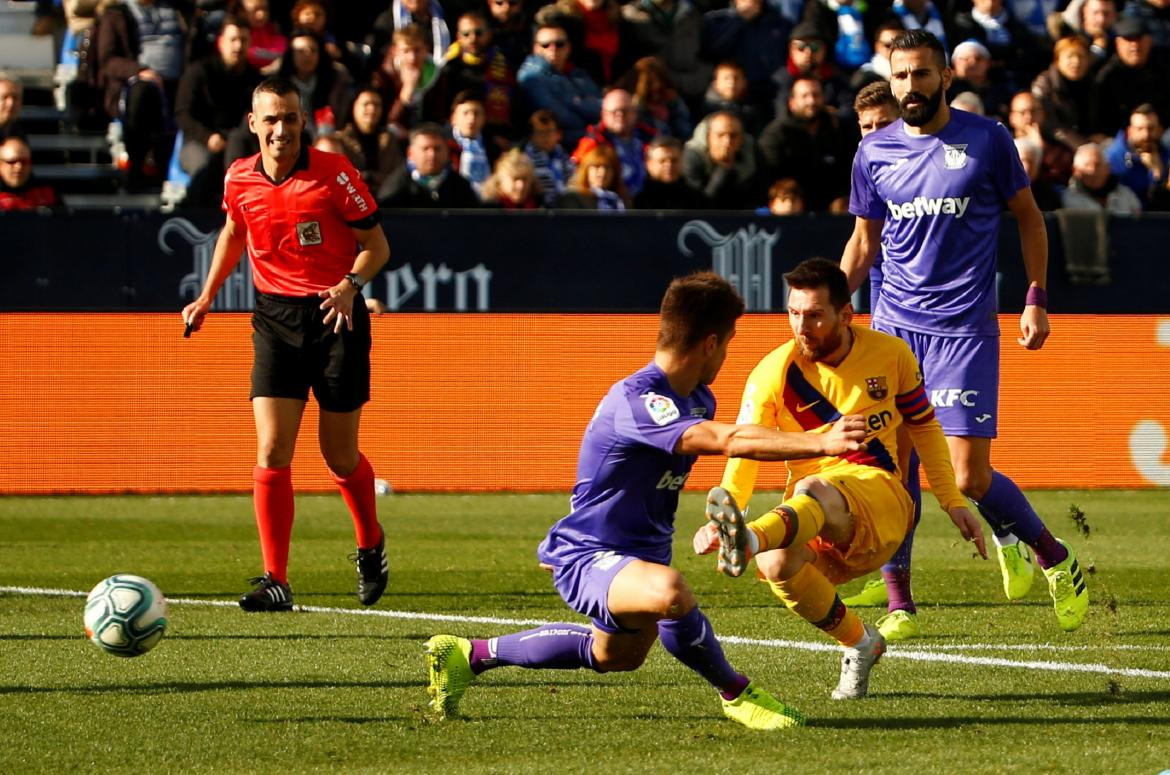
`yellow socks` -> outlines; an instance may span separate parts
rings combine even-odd
[[[759,540],[761,552],[770,549],[786,548],[793,545],[801,546],[809,541],[820,532],[825,520],[824,510],[816,499],[806,494],[801,493],[794,496],[766,514],[748,524]]]
[[[864,625],[858,617],[843,605],[832,583],[813,565],[807,564],[789,580],[767,581],[774,593],[789,609],[815,626],[823,630],[844,646],[852,647],[861,641],[865,634]]]

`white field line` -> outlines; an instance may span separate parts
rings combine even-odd
[[[1120,644],[1116,645],[1087,646],[1044,644],[946,644],[945,645],[909,647],[890,646],[885,655],[886,659],[905,659],[917,661],[1014,668],[1041,671],[1091,673],[1141,678],[1170,679],[1170,671],[1115,667],[1098,663],[1078,663],[1053,661],[1013,660],[996,657],[984,657],[942,652],[964,650],[1030,650],[1071,651],[1090,650],[1167,651],[1170,647],[1156,645],[1146,646]],[[375,617],[410,620],[485,624],[505,626],[537,626],[548,623],[544,620],[506,618],[402,611],[296,605],[296,612]],[[721,643],[791,649],[819,652],[839,652],[840,648],[832,643],[752,638],[737,636],[720,636]],[[89,593],[73,590],[11,586],[0,586],[0,594],[58,597],[85,597]],[[236,601],[168,598],[169,604],[236,608]]]

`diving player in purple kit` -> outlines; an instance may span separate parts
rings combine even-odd
[[[613,385],[596,410],[583,436],[570,514],[554,524],[537,551],[541,565],[552,571],[555,588],[571,609],[591,619],[592,627],[561,622],[495,638],[471,640],[439,634],[426,641],[426,659],[432,708],[442,717],[454,715],[466,687],[483,671],[509,665],[530,668],[629,671],[639,668],[657,638],[668,652],[706,679],[720,693],[724,715],[752,729],[769,730],[803,725],[805,719],[732,668],[683,576],[670,566],[678,496],[698,455],[723,455],[775,461],[835,454],[864,449],[865,418],[844,416],[825,434],[785,432],[759,426],[714,422],[715,400],[709,386],[721,368],[745,304],[730,284],[713,273],[702,272],[672,281],[661,304],[658,340],[652,363]]]
[[[1017,342],[1028,349],[1041,349],[1049,333],[1046,290],[1047,238],[1044,223],[1008,131],[1000,124],[970,113],[950,110],[944,97],[953,77],[942,44],[924,29],[901,33],[891,48],[891,88],[901,107],[902,119],[864,138],[855,155],[850,210],[857,218],[858,250],[846,250],[841,263],[853,290],[859,287],[881,248],[883,282],[872,317],[872,327],[905,339],[921,363],[930,397],[947,438],[959,488],[974,501],[994,531],[1007,597],[1021,599],[1031,587],[1033,568],[1021,543],[1029,547],[1046,575],[1060,628],[1070,632],[1082,624],[1089,604],[1086,583],[1071,548],[1051,535],[1016,484],[990,466],[990,445],[997,432],[999,345],[995,290],[997,232],[1004,204],[1018,220],[1023,259],[1030,284]],[[884,573],[892,609],[917,630],[909,585],[909,551],[904,574],[897,577]]]

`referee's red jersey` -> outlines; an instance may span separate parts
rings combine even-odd
[[[369,229],[378,223],[377,205],[359,174],[345,156],[304,147],[289,176],[277,184],[264,171],[260,154],[236,160],[227,171],[222,208],[237,227],[246,228],[248,252],[257,291],[288,296],[308,296],[336,285],[351,268],[359,247],[350,228]]]

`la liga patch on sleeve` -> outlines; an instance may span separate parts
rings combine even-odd
[[[645,405],[652,421],[659,426],[663,426],[679,418],[681,412],[671,398],[654,393],[649,393],[644,396]]]

